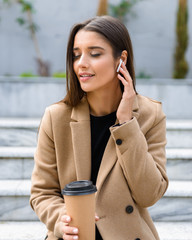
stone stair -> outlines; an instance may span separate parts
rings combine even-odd
[[[30,179],[33,166],[33,156],[37,142],[37,130],[41,119],[20,119],[0,119],[0,209],[0,240],[25,240],[23,239],[37,240],[44,239],[46,231],[45,226],[39,222],[36,216],[29,206],[30,184]],[[188,120],[167,120],[167,136],[168,142],[166,151],[168,160],[167,167],[168,174],[170,181],[169,187],[164,197],[153,206],[149,210],[157,227],[161,240],[192,240],[192,148],[192,121]]]

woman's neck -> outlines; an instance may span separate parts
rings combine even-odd
[[[120,88],[117,88],[115,92],[111,93],[106,91],[101,93],[102,92],[95,92],[87,93],[87,98],[90,108],[90,113],[94,116],[102,116],[107,115],[117,110],[118,107],[121,99],[122,97],[122,93]]]

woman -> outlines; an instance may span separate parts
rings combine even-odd
[[[74,26],[69,37],[67,57],[67,94],[64,100],[47,108],[41,123],[37,148],[35,156],[35,165],[32,177],[32,186],[30,203],[41,221],[46,224],[48,231],[47,240],[64,239],[78,239],[78,229],[68,225],[72,218],[66,215],[66,211],[61,191],[70,181],[89,179],[97,186],[96,203],[96,216],[97,234],[96,239],[113,240],[155,240],[159,239],[158,235],[147,209],[161,198],[167,189],[168,183],[165,166],[166,162],[165,150],[166,138],[166,120],[160,103],[142,96],[136,93],[132,46],[126,27],[118,20],[108,16],[94,18],[83,23]]]

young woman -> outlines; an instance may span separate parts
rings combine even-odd
[[[159,240],[158,234],[146,208],[157,202],[164,194],[168,185],[168,180],[165,167],[166,163],[165,149],[166,141],[166,120],[160,103],[137,94],[135,87],[135,76],[133,62],[133,54],[131,41],[126,27],[118,20],[108,16],[94,18],[74,26],[69,37],[67,57],[67,94],[64,100],[47,108],[41,123],[37,148],[35,156],[35,165],[32,177],[32,186],[30,203],[41,221],[45,223],[48,229],[47,240],[65,239],[63,240],[78,239],[78,229],[68,225],[72,218],[66,215],[65,205],[61,192],[65,185],[76,180],[92,180],[97,187],[96,200],[96,220],[97,230],[96,239],[113,240]]]

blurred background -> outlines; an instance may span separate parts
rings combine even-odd
[[[161,240],[192,240],[192,106],[192,0],[54,0],[0,0],[0,240],[43,240],[46,235],[46,229],[29,206],[30,186],[30,180],[34,162],[33,158],[37,142],[37,134],[40,121],[46,107],[60,100],[65,96],[66,88],[65,76],[66,66],[66,52],[68,37],[72,25],[98,15],[110,15],[120,19],[126,25],[132,40],[135,58],[136,84],[137,91],[141,94],[162,102],[163,109],[167,117],[167,171],[170,181],[168,190],[163,198],[149,209],[158,231]]]
[[[35,0],[31,1],[17,0],[1,0],[0,11],[0,75],[3,76],[22,76],[39,75],[58,76],[58,73],[65,73],[65,64],[66,48],[69,32],[73,24],[95,16],[99,14],[108,14],[120,18],[126,25],[130,33],[133,44],[135,57],[135,65],[137,77],[170,78],[177,77],[175,74],[176,69],[174,65],[177,55],[176,50],[178,43],[184,53],[186,63],[182,62],[185,68],[187,63],[188,67],[186,73],[178,77],[183,78],[192,78],[192,70],[189,66],[192,66],[192,43],[191,39],[192,33],[192,19],[191,15],[192,9],[192,1],[179,0],[111,0],[105,1],[91,0],[58,0],[54,1],[46,0]],[[183,30],[179,31],[180,35],[178,38],[177,31],[183,24]],[[42,64],[46,65],[44,71]],[[107,7],[104,6],[107,2]]]

